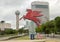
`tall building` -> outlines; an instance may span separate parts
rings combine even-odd
[[[16,30],[20,29],[19,28],[19,18],[20,12],[18,10],[15,12],[16,18]]]
[[[43,14],[43,16],[38,18],[41,19],[41,24],[47,22],[49,19],[49,4],[50,3],[46,2],[35,1],[31,3],[31,6],[32,10],[41,11],[41,14]]]
[[[31,3],[31,9],[34,10],[42,12],[40,13],[44,15],[41,17],[36,17],[40,19],[41,19],[41,24],[47,22],[49,19],[49,6],[48,2],[45,2],[35,1]],[[29,22],[25,24],[29,25],[27,26],[29,29],[29,34],[35,34],[35,32],[36,34],[35,29],[37,26],[33,21],[27,21]]]
[[[11,24],[10,23],[6,23],[2,21],[1,23],[0,21],[0,29],[3,30],[7,28],[9,28],[7,29],[11,28]]]

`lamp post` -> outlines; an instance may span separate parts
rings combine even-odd
[[[20,29],[19,28],[19,18],[20,12],[18,10],[15,12],[16,18],[16,30]]]

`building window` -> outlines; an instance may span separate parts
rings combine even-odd
[[[36,8],[48,8],[48,5],[35,5]]]

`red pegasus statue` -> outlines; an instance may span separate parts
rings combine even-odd
[[[27,14],[26,15],[22,15],[24,16],[20,18],[20,21],[23,17],[23,19],[27,19],[32,21],[36,23],[38,27],[39,25],[40,27],[40,22],[41,20],[36,17],[40,17],[44,15],[40,14],[40,12],[38,11],[32,11],[31,9],[27,9]]]

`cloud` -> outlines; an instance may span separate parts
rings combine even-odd
[[[54,5],[50,6],[50,19],[54,19],[55,17],[60,16],[60,3],[57,1]]]
[[[3,6],[18,6],[25,2],[24,0],[20,1],[22,0],[0,0],[0,5]]]

